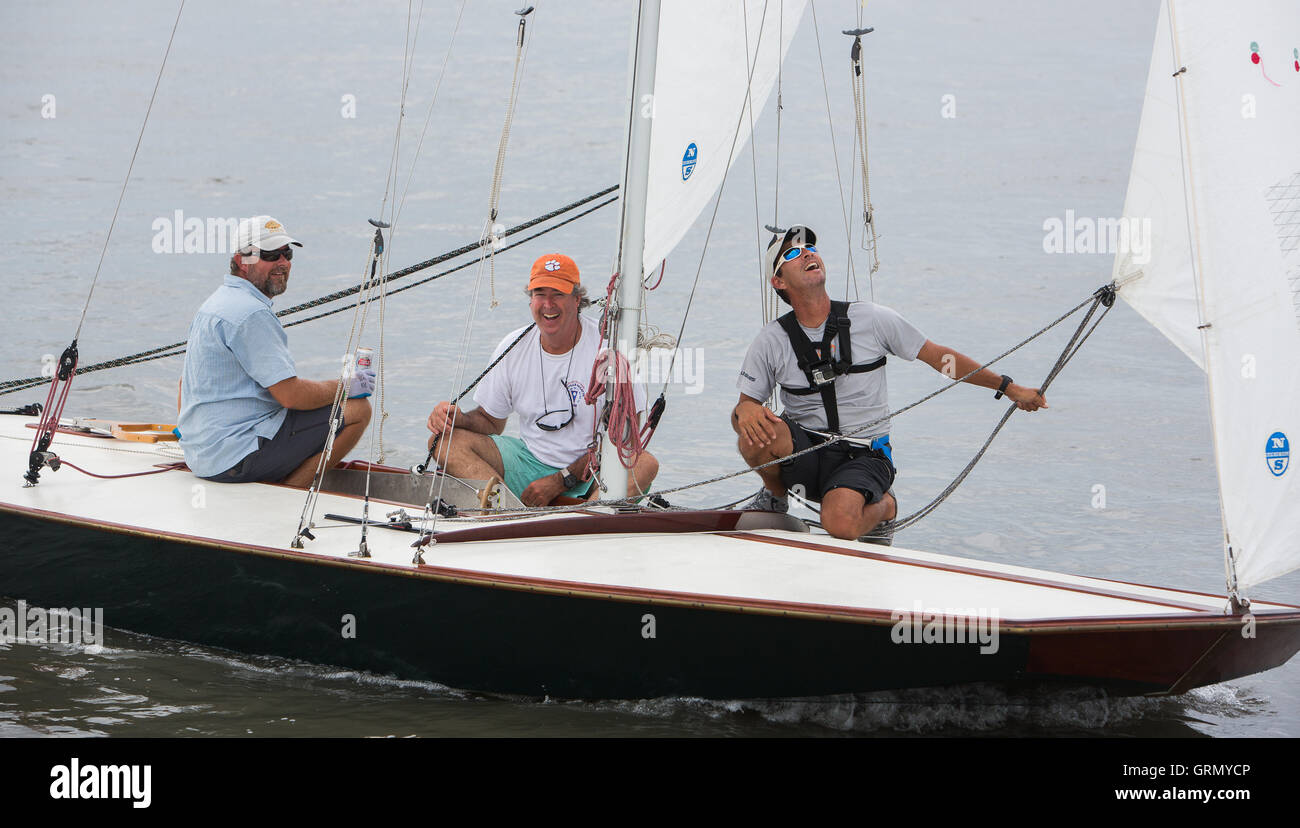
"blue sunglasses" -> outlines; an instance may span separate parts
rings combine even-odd
[[[798,257],[805,249],[811,252],[817,252],[817,248],[811,244],[806,245],[797,245],[793,246],[782,254],[781,259],[786,262],[791,261]]]

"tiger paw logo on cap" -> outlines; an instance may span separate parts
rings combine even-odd
[[[546,262],[544,266],[547,271],[553,272],[559,270],[562,264],[556,259],[551,259]]]
[[[264,229],[275,232],[282,231],[283,227],[280,223],[274,220],[268,220],[264,225]]]

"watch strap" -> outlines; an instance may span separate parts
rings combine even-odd
[[[1004,374],[998,389],[995,395],[995,400],[1002,398],[1006,390],[1013,381],[1011,377]]]

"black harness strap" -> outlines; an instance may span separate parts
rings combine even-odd
[[[816,347],[800,326],[793,311],[787,312],[777,320],[787,334],[796,356],[798,366],[808,378],[809,386],[800,390],[781,386],[788,393],[799,396],[820,393],[826,413],[828,431],[839,434],[839,421],[834,379],[843,374],[870,372],[886,365],[886,357],[882,356],[874,362],[853,366],[850,336],[851,324],[848,314],[848,303],[832,300],[821,343]],[[832,359],[832,344],[838,338],[838,359]]]

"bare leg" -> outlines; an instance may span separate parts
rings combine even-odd
[[[647,452],[638,457],[628,478],[628,489],[627,494],[629,498],[637,497],[649,491],[659,469],[659,464],[656,458]]]
[[[824,529],[834,537],[847,540],[855,540],[871,531],[883,521],[896,518],[896,502],[892,494],[886,493],[882,499],[873,504],[867,504],[863,494],[848,488],[836,488],[826,493],[821,503],[821,522]]]
[[[367,398],[345,400],[343,411],[344,426],[335,437],[330,458],[327,461],[327,468],[341,464],[342,460],[357,444],[363,435],[371,417],[371,408]],[[289,475],[280,482],[287,485],[306,489],[313,482],[322,452],[318,452],[305,460]]]
[[[504,463],[495,443],[490,436],[466,430],[453,429],[444,433],[438,444],[435,454],[435,459],[447,473],[459,478],[486,480],[495,475],[504,479]]]
[[[772,424],[777,434],[776,439],[766,446],[750,445],[746,439],[742,437],[738,440],[738,450],[744,460],[752,467],[789,455],[794,452],[792,438],[789,428],[783,420]],[[765,488],[774,495],[780,497],[786,495],[786,489],[780,478],[780,465],[774,465],[757,470]]]

